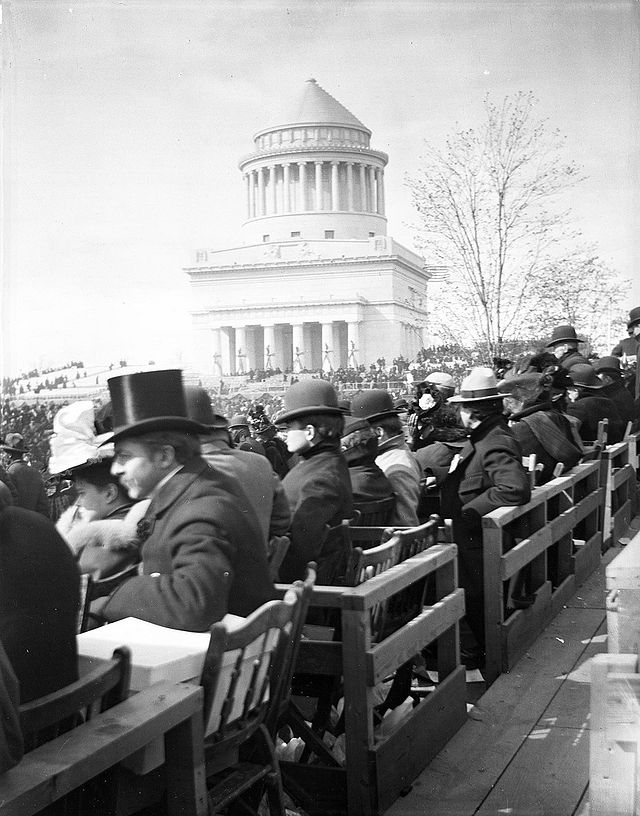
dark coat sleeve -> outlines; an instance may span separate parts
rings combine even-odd
[[[482,450],[481,459],[482,472],[475,471],[467,473],[460,483],[459,493],[463,508],[463,516],[469,513],[482,516],[502,506],[516,506],[525,504],[529,501],[531,493],[529,478],[522,465],[517,445],[506,445],[490,446]]]

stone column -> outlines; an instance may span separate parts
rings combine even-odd
[[[360,210],[364,212],[368,209],[367,205],[368,201],[367,193],[366,176],[365,168],[364,164],[359,164],[360,183],[361,191]]]
[[[247,333],[245,327],[239,327],[235,329],[235,347],[236,364],[235,369],[237,374],[244,374],[247,369]]]
[[[290,198],[290,163],[286,162],[283,166],[283,212],[287,213],[291,211]]]
[[[251,177],[250,173],[246,173],[244,176],[246,192],[246,205],[247,219],[251,219]]]
[[[326,372],[333,371],[333,361],[334,357],[333,352],[333,322],[328,323],[322,323],[322,337],[321,341],[322,347],[322,369]]]
[[[221,351],[221,331],[218,327],[211,330],[211,349],[213,360],[213,372],[214,376],[221,377],[223,373]]]
[[[306,162],[298,162],[299,174],[299,200],[297,203],[297,211],[302,212],[306,211]]]
[[[359,364],[360,358],[360,343],[359,328],[360,324],[357,322],[348,322],[347,327],[347,365],[356,369]]]
[[[269,170],[270,206],[271,214],[275,215],[277,212],[277,185],[276,181],[277,173],[277,165],[272,165],[267,169]]]
[[[301,323],[297,324],[293,323],[292,326],[292,348],[293,372],[298,373],[307,366],[305,358],[304,333],[304,325]]]
[[[378,173],[378,211],[380,215],[385,215],[385,205],[384,182],[384,170],[379,168]]]
[[[347,208],[350,212],[354,210],[354,195],[353,172],[353,162],[347,162]]]
[[[235,336],[234,329],[229,327],[223,327],[221,330],[221,362],[222,370],[225,375],[235,373],[235,361],[234,357],[235,351]]]
[[[263,168],[257,168],[257,180],[258,198],[256,206],[256,217],[260,217],[266,214],[265,211],[265,197]]]
[[[340,209],[339,192],[338,161],[331,161],[331,208],[334,212]]]
[[[370,165],[368,168],[369,175],[370,193],[370,203],[369,210],[372,212],[376,212],[376,198],[375,175],[375,167]]]
[[[268,371],[275,368],[275,356],[276,352],[275,343],[275,325],[266,325],[264,328],[264,369]]]
[[[323,161],[315,161],[315,210],[322,210],[322,169]]]

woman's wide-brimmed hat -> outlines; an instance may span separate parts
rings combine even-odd
[[[155,431],[174,430],[197,434],[207,433],[201,424],[188,417],[181,370],[170,369],[129,374],[108,379],[108,385],[112,404],[113,432],[111,439],[115,441],[128,437],[137,436]]]
[[[53,434],[49,441],[51,452],[48,466],[49,472],[53,475],[94,465],[113,457],[113,446],[104,443],[112,437],[111,433],[95,434],[95,411],[92,401],[81,400],[62,407],[56,414],[53,421]]]
[[[640,306],[631,309],[629,313],[629,319],[627,323],[627,327],[629,330],[640,323]]]
[[[510,376],[508,371],[504,379],[499,381],[497,387],[500,394],[514,394],[523,391],[534,391],[541,383],[543,376],[540,372],[530,371],[520,373],[514,373]]]
[[[202,425],[204,429],[209,430],[228,429],[229,423],[225,417],[214,412],[209,395],[205,389],[198,386],[186,385],[184,388],[187,411],[189,418]]]
[[[580,343],[586,342],[582,339],[577,337],[574,326],[569,325],[562,325],[554,328],[550,339],[546,345],[547,349],[556,345],[567,342]]]
[[[25,445],[24,439],[22,435],[16,432],[6,434],[4,441],[0,446],[0,449],[10,452],[20,454],[25,454],[28,450]]]
[[[358,418],[365,419],[370,422],[390,416],[395,416],[406,411],[406,409],[395,407],[392,396],[388,391],[381,389],[369,389],[371,390],[357,392],[352,398],[351,403],[351,413],[353,417]]]
[[[569,376],[575,386],[591,390],[599,390],[605,386],[597,376],[595,369],[589,364],[575,364],[569,371]]]
[[[284,396],[284,411],[277,418],[277,424],[286,423],[297,418],[317,414],[344,416],[345,412],[339,407],[337,393],[334,387],[328,381],[317,379],[299,381],[290,386]]]
[[[459,394],[449,398],[448,403],[474,403],[488,401],[495,401],[501,399],[502,395],[498,390],[498,384],[494,371],[487,367],[478,367],[473,369],[470,373],[462,382]]]

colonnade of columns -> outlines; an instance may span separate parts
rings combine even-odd
[[[360,322],[333,321],[324,323],[306,322],[215,328],[210,331],[213,375],[242,374],[252,370],[267,370],[297,371],[322,369],[328,371],[341,367],[357,367],[360,362]]]
[[[350,161],[328,161],[316,160],[303,162],[286,162],[256,168],[245,173],[247,218],[311,211],[343,211],[368,212],[384,215],[384,169],[378,166]]]

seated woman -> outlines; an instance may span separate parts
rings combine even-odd
[[[455,442],[465,438],[466,432],[461,426],[457,413],[447,402],[448,397],[453,395],[454,391],[453,381],[452,377],[447,377],[446,382],[442,383],[431,382],[428,378],[416,386],[416,394],[409,407],[408,425],[410,434],[409,446],[415,452],[435,443]]]
[[[62,408],[54,419],[54,433],[50,441],[52,452],[49,467],[52,474],[65,472],[74,484],[77,495],[76,502],[62,514],[56,525],[58,531],[65,539],[78,560],[80,572],[106,577],[116,573],[140,560],[137,533],[137,523],[145,513],[149,501],[134,503],[117,478],[111,475],[113,445],[99,446],[105,436],[95,434],[93,403],[80,401]]]
[[[570,420],[561,410],[562,401],[559,397],[563,390],[571,384],[564,369],[554,365],[543,372],[527,371],[520,373],[508,373],[498,385],[499,392],[504,394],[503,401],[508,414],[509,425],[519,443],[525,456],[535,455],[538,465],[543,465],[538,484],[543,484],[551,480],[556,464],[561,463],[565,471],[575,466],[581,458],[583,451]]]

